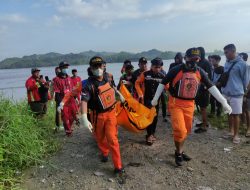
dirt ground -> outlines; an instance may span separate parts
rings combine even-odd
[[[113,167],[111,157],[107,163],[101,163],[99,157],[99,152],[94,140],[88,131],[83,128],[79,128],[74,131],[73,137],[65,139],[63,131],[57,134],[62,139],[63,147],[59,152],[47,160],[45,164],[31,168],[24,173],[22,188],[32,190],[46,190],[50,189],[71,190],[75,189],[92,190],[110,190],[123,189],[129,190],[133,189],[138,190],[159,190],[163,189],[166,190],[220,190],[250,190],[250,139],[242,138],[242,143],[236,146],[230,141],[221,138],[224,131],[218,130],[215,128],[210,128],[208,132],[204,134],[196,134],[192,133],[188,138],[185,146],[185,150],[193,159],[180,168],[175,166],[173,154],[175,149],[174,147],[170,122],[166,123],[162,122],[160,115],[156,134],[157,140],[153,146],[145,146],[145,132],[138,134],[131,134],[120,127],[119,134],[123,164],[124,164],[127,176],[126,183],[121,185],[113,173]]]

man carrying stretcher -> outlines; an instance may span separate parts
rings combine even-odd
[[[217,101],[221,103],[226,113],[230,114],[232,110],[225,99],[216,87],[208,78],[203,69],[202,69],[195,64],[200,61],[200,51],[196,48],[191,48],[186,51],[185,59],[186,63],[175,67],[171,69],[159,85],[152,101],[151,102],[152,106],[156,106],[158,104],[158,100],[162,93],[165,87],[165,85],[169,84],[169,90],[170,94],[169,101],[168,105],[171,117],[171,121],[173,130],[174,140],[176,149],[175,152],[175,162],[177,166],[182,166],[183,161],[189,161],[192,159],[183,152],[183,148],[185,140],[187,136],[191,131],[193,122],[194,106],[194,100],[196,96],[199,85],[203,83],[211,94]]]

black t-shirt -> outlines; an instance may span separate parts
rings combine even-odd
[[[169,67],[169,71],[170,70],[174,67],[178,65],[185,64],[183,63],[179,63],[173,62],[175,63],[171,63]]]
[[[151,70],[150,70],[143,73],[145,78],[144,83],[145,90],[144,93],[144,102],[146,106],[151,104],[149,104],[153,98],[156,92],[158,86],[162,81],[165,76],[163,73],[164,72],[155,73]]]
[[[102,106],[100,105],[100,101],[98,101],[97,93],[97,89],[98,87],[106,84],[107,83],[108,83],[112,86],[110,87],[114,87],[109,79],[107,75],[104,75],[103,80],[101,81],[97,80],[97,78],[93,76],[91,76],[87,79],[86,83],[82,87],[81,100],[87,102],[88,102],[88,108],[92,109],[93,110],[100,111]]]
[[[169,84],[167,83],[172,83],[176,76],[180,71],[187,72],[194,72],[199,71],[201,77],[201,81],[200,82],[202,83],[208,88],[212,87],[213,85],[212,81],[209,79],[207,75],[203,69],[197,66],[196,65],[193,69],[189,69],[185,64],[181,64],[171,69],[164,78],[161,83],[164,85]]]
[[[45,87],[44,84],[40,83],[40,88],[39,86],[38,91],[39,93],[41,98],[40,102],[43,103],[44,103],[48,102],[48,88]]]
[[[134,71],[132,75],[132,81],[131,81],[135,86],[135,83],[137,79],[143,71],[142,71],[139,69],[138,69]]]
[[[212,75],[212,67],[210,63],[209,64],[208,60],[204,59],[197,63],[197,66],[203,69],[205,73],[208,77],[211,81]],[[199,89],[198,94],[200,94],[207,90],[205,86],[207,86],[202,82]]]

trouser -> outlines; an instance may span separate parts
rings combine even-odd
[[[100,150],[103,156],[108,156],[109,152],[111,152],[114,167],[117,169],[121,169],[122,167],[121,157],[120,152],[120,148],[118,140],[118,131],[116,115],[115,113],[115,109],[113,109],[113,110],[102,113],[98,113],[97,115],[93,112],[91,116],[92,123],[94,127],[94,132],[97,143]]]
[[[157,113],[153,120],[153,121],[147,128],[147,136],[154,135],[155,133],[158,120],[159,106],[156,106],[156,109]]]
[[[169,109],[171,116],[171,120],[173,131],[174,141],[177,142],[182,142],[186,139],[187,135],[191,132],[193,122],[194,104],[190,106],[184,107],[185,104],[181,105],[177,105],[173,102],[175,101],[169,101]]]
[[[75,101],[76,100],[72,101],[68,104],[63,106],[62,114],[61,114],[64,127],[66,134],[71,134],[72,132],[72,126],[74,121],[76,117],[77,110],[77,106],[75,102]]]
[[[166,112],[167,108],[167,95],[164,91],[161,96],[162,111],[162,115],[164,119],[165,118],[167,114]]]
[[[60,102],[56,102],[56,107],[55,120],[56,126],[59,127],[60,125],[60,115],[58,111],[57,110],[58,106],[59,108]]]
[[[211,110],[211,114],[215,114],[216,111],[217,116],[220,116],[222,111],[222,107],[221,103],[220,103],[212,96],[210,96],[210,100]]]

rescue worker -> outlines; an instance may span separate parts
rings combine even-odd
[[[102,155],[101,162],[108,162],[108,157],[110,151],[111,153],[114,166],[114,173],[120,176],[124,176],[124,170],[122,164],[120,152],[120,148],[118,140],[118,130],[115,110],[116,98],[115,90],[109,80],[107,75],[104,71],[104,67],[105,61],[100,57],[96,56],[91,58],[89,63],[90,65],[91,72],[93,75],[89,77],[85,84],[82,88],[81,107],[81,119],[84,127],[89,129],[94,132],[95,138]],[[91,109],[90,122],[88,119],[87,114],[89,109]]]
[[[183,161],[190,161],[191,159],[188,155],[183,152],[183,148],[185,140],[187,136],[191,131],[193,119],[194,107],[194,100],[196,96],[199,85],[202,83],[207,87],[209,92],[221,103],[226,113],[230,114],[232,110],[225,99],[218,90],[209,79],[207,75],[204,70],[197,66],[197,62],[199,62],[200,58],[200,51],[196,48],[191,48],[186,51],[185,59],[186,63],[175,67],[171,69],[158,87],[155,96],[151,102],[152,106],[156,106],[158,104],[158,100],[161,95],[163,90],[165,89],[165,85],[169,84],[169,88],[170,96],[168,105],[171,117],[171,121],[173,130],[174,140],[176,149],[175,152],[175,162],[177,166],[182,166]]]
[[[71,78],[73,83],[73,87],[76,87],[77,85],[81,85],[82,81],[80,77],[78,75],[77,69],[72,69],[72,74]],[[78,118],[77,119],[77,115],[79,112],[80,105],[81,99],[81,93],[79,92],[75,99],[77,104],[77,109],[78,107],[76,117],[75,119],[77,127],[78,126],[80,126],[80,122]]]
[[[139,65],[139,69],[135,70],[132,75],[133,77],[133,79],[134,83],[141,74],[142,73],[146,71],[147,71],[147,59],[145,57],[141,57],[139,60],[138,67]]]
[[[106,62],[105,61],[103,65],[104,67],[104,73],[107,74],[109,81],[112,85],[114,87],[116,87],[116,85],[114,81],[114,78],[112,74],[107,72],[106,66]]]
[[[43,108],[43,113],[46,114],[47,112],[47,104],[48,102],[51,98],[49,89],[50,87],[50,83],[49,81],[45,81],[42,74],[39,78],[40,88],[38,88],[38,91],[40,95],[40,103],[42,103],[44,107]]]
[[[174,67],[178,65],[183,64],[183,57],[181,52],[179,52],[175,55],[174,60],[176,62],[171,63],[169,67],[169,71],[170,70]]]
[[[123,66],[121,70],[121,74],[125,74],[125,67],[128,65],[132,65],[131,61],[127,59],[126,61],[125,59]]]
[[[41,101],[41,97],[39,93],[39,88],[41,88],[42,84],[40,80],[40,70],[37,68],[32,68],[31,71],[32,76],[28,78],[25,84],[27,91],[28,103],[32,112],[33,112],[38,116],[42,116],[45,112],[46,107],[46,103],[42,103]]]
[[[133,97],[134,95],[135,90],[134,85],[132,80],[133,80],[132,76],[134,67],[132,66],[134,65],[127,65],[125,68],[125,74],[122,75],[120,79],[119,84],[117,88],[119,91],[121,83],[123,83],[131,94]]]
[[[72,126],[74,121],[76,117],[77,109],[77,105],[75,99],[77,95],[73,97],[70,97],[70,98],[65,104],[61,102],[65,95],[73,90],[73,82],[70,76],[69,75],[69,65],[67,62],[63,61],[64,62],[60,62],[59,67],[61,71],[57,80],[55,81],[54,86],[55,97],[60,104],[58,108],[58,111],[62,113],[61,116],[61,120],[62,118],[64,128],[67,136],[70,137],[72,136]]]
[[[167,98],[168,100],[167,94],[165,89],[162,94],[160,99],[162,111],[163,122],[167,122],[168,121],[167,118]],[[166,75],[166,71],[164,69],[162,65],[161,71],[164,76]]]
[[[139,99],[142,104],[149,108],[151,107],[151,101],[153,98],[155,94],[157,88],[159,84],[164,77],[164,75],[161,71],[163,64],[163,62],[161,58],[156,58],[151,61],[151,69],[141,74],[136,81],[135,86],[138,96],[139,94]],[[147,127],[146,144],[150,146],[153,144],[156,139],[155,135],[156,127],[158,119],[158,114],[159,108],[157,105],[156,110],[157,110],[157,114],[154,119],[152,123],[152,124]],[[142,86],[144,86],[144,92],[142,87]]]
[[[81,77],[78,76],[78,72],[77,69],[72,69],[72,77],[71,78],[73,83],[73,87],[74,87],[78,85],[79,85],[80,82],[81,84],[82,79],[81,81]],[[80,92],[78,97],[77,95],[77,98],[79,104],[80,102]]]
[[[211,79],[213,83],[214,83],[217,87],[221,92],[221,89],[218,84],[219,80],[221,76],[224,72],[224,67],[220,65],[219,64],[221,60],[221,57],[218,55],[211,55],[210,57],[210,61],[213,66],[212,73],[212,77]],[[211,95],[210,100],[211,109],[209,117],[211,118],[214,117],[216,111],[216,116],[219,117],[221,116],[222,107],[220,103],[212,96]]]
[[[204,84],[201,84],[198,90],[198,92],[195,100],[196,104],[200,109],[202,118],[202,122],[195,125],[199,128],[194,131],[196,133],[202,133],[207,132],[207,128],[209,127],[207,116],[207,106],[208,108],[210,98],[208,97],[210,96],[208,91]],[[211,80],[212,72],[212,67],[211,65],[205,57],[205,49],[202,47],[198,47],[199,50],[201,55],[199,62],[196,64],[205,71],[209,79]]]
[[[135,85],[135,83],[138,78],[141,74],[142,73],[148,70],[147,65],[147,59],[145,57],[141,57],[139,60],[139,64],[138,62],[139,69],[135,70],[132,75],[132,80],[134,87]],[[133,96],[137,99],[139,98],[137,93],[135,90],[135,95]],[[143,85],[140,87],[143,88]]]
[[[56,82],[59,78],[60,73],[61,71],[59,67],[56,67],[55,70],[55,75],[56,75],[52,80],[52,99],[53,97],[56,103],[56,107],[55,122],[56,126],[55,131],[57,131],[60,127],[61,123],[60,125],[60,114],[57,109],[58,109],[60,103],[59,96],[56,97],[55,95],[55,91],[54,86]]]

